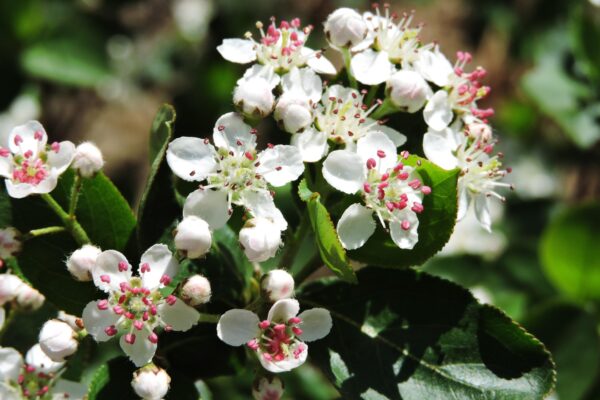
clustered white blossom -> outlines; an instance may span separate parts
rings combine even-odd
[[[5,264],[5,260],[13,256],[21,250],[22,244],[20,239],[20,234],[16,228],[12,227],[7,227],[0,230],[0,270]]]

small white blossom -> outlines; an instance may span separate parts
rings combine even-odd
[[[346,48],[355,46],[365,39],[368,32],[367,24],[359,13],[352,9],[343,7],[337,9],[328,16],[324,24],[324,31],[327,39],[334,48]]]
[[[233,94],[233,103],[237,106],[241,113],[250,118],[263,118],[267,116],[272,112],[275,102],[275,98],[272,92],[273,88],[277,85],[279,79],[274,79],[268,76],[261,76],[270,71],[263,69],[255,69],[251,68],[246,72],[245,76],[238,80],[237,84]]]
[[[228,113],[219,118],[213,132],[213,138],[216,148],[206,139],[191,137],[180,137],[170,143],[167,152],[167,161],[174,174],[187,181],[206,181],[206,185],[191,193],[186,200],[183,210],[183,218],[193,215],[206,221],[213,230],[219,229],[226,224],[232,212],[232,204],[245,207],[252,216],[270,218],[282,231],[287,229],[287,223],[280,210],[276,208],[268,185],[279,187],[297,179],[304,170],[304,165],[296,147],[287,145],[270,146],[261,152],[256,151],[256,131],[245,123],[240,115],[235,113]]]
[[[454,68],[450,62],[440,50],[438,45],[434,45],[433,49],[428,46],[420,49],[416,58],[413,63],[414,68],[422,77],[440,87],[443,87],[449,84],[451,75],[454,73]]]
[[[282,244],[281,235],[281,231],[277,225],[268,218],[256,217],[247,221],[239,233],[239,241],[246,255],[250,261],[257,262],[265,261],[275,256],[276,253]]]
[[[279,400],[282,398],[284,391],[284,384],[281,379],[274,375],[270,375],[268,376],[261,376],[256,378],[253,383],[252,390],[252,395],[255,400]]]
[[[0,306],[5,304],[11,302],[19,309],[25,311],[33,311],[41,307],[45,299],[41,293],[23,281],[18,276],[7,273],[5,274],[0,274]]]
[[[178,225],[176,231],[174,239],[175,247],[180,251],[188,258],[193,259],[201,257],[207,253],[210,250],[212,242],[212,235],[208,223],[202,219],[193,215],[185,217]]]
[[[154,329],[162,327],[166,330],[187,331],[198,322],[199,313],[174,295],[163,295],[160,289],[169,284],[179,271],[179,265],[166,245],[156,244],[149,248],[141,257],[139,268],[139,276],[132,276],[132,267],[121,253],[113,250],[104,251],[98,257],[92,274],[95,285],[109,295],[107,299],[89,302],[83,311],[82,319],[87,330],[99,343],[120,334],[120,346],[136,366],[142,366],[150,362],[157,348],[158,336]]]
[[[101,151],[97,146],[90,142],[84,142],[76,147],[72,167],[74,169],[83,177],[88,178],[93,177],[97,172],[101,170],[104,165],[104,160]]]
[[[206,277],[197,274],[188,278],[182,286],[180,296],[188,304],[192,306],[197,306],[209,302],[212,294],[210,282]]]
[[[423,196],[432,192],[428,186],[423,186],[414,168],[397,161],[396,147],[387,136],[379,132],[375,132],[368,135],[358,141],[356,153],[345,150],[337,150],[331,153],[323,165],[323,175],[327,182],[335,188],[347,194],[360,194],[364,204],[354,203],[345,210],[337,224],[337,231],[342,245],[348,249],[356,249],[363,246],[375,230],[374,213],[385,229],[389,224],[390,236],[397,246],[403,249],[412,249],[418,241],[418,216],[424,209],[421,201]]]
[[[313,121],[312,111],[309,98],[300,93],[291,91],[289,92],[285,92],[279,97],[275,108],[274,117],[282,126],[285,131],[293,134],[303,130],[310,126]]]
[[[69,314],[63,311],[59,311],[57,317],[57,319],[66,323],[76,332],[82,331],[83,327],[83,323],[82,319],[74,315]]]
[[[261,280],[261,289],[267,299],[272,302],[292,297],[294,293],[294,287],[295,283],[293,277],[287,271],[280,269],[270,270],[267,274],[265,274]]]
[[[394,73],[388,80],[386,86],[386,92],[388,97],[395,106],[406,112],[413,113],[421,109],[424,105],[427,99],[431,97],[433,93],[430,87],[420,74],[414,71],[406,70],[401,70]]]
[[[12,301],[16,298],[18,291],[21,285],[25,284],[18,276],[11,274],[7,273],[5,274],[0,274],[0,306],[1,306]]]
[[[68,141],[56,142],[49,146],[47,144],[47,135],[42,125],[36,121],[30,121],[25,124],[15,127],[9,135],[9,148],[0,148],[0,176],[4,176],[8,194],[14,198],[23,198],[32,194],[50,193],[56,186],[58,178],[69,166],[74,157],[75,149],[74,144]]]
[[[13,227],[7,227],[0,230],[0,268],[4,267],[4,261],[8,258],[13,256],[21,250],[22,244],[19,239],[20,235],[19,231]]]
[[[56,362],[61,362],[65,361],[65,358],[73,354],[77,351],[79,342],[78,342],[76,332],[66,323],[57,319],[53,319],[46,322],[42,327],[39,334],[39,342],[40,346],[46,355],[52,360]]]
[[[92,271],[98,256],[101,252],[101,250],[95,246],[86,244],[79,249],[74,251],[66,261],[66,265],[68,270],[77,281],[92,281]]]
[[[164,369],[155,366],[151,364],[134,372],[133,378],[131,382],[131,385],[137,395],[144,400],[160,400],[165,397],[170,387],[171,378]]]
[[[305,342],[315,341],[324,337],[329,333],[332,327],[332,319],[328,310],[321,308],[314,308],[303,312],[299,315],[299,302],[293,299],[282,299],[273,304],[268,313],[267,319],[261,321],[257,315],[250,311],[242,309],[232,309],[222,315],[217,325],[217,335],[224,342],[232,346],[238,346],[245,345],[252,350],[257,352],[258,358],[262,366],[270,372],[277,373],[289,371],[303,364],[306,360],[308,348]]]

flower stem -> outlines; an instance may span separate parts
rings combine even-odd
[[[66,231],[66,228],[62,226],[51,226],[43,228],[35,229],[34,229],[30,231],[24,235],[24,240],[28,240],[37,237],[52,234],[58,233]]]
[[[85,231],[75,218],[71,218],[69,215],[58,203],[50,194],[41,194],[42,199],[44,199],[48,205],[61,220],[66,228],[80,246],[91,242]]]
[[[393,113],[397,111],[397,109],[392,103],[390,99],[386,97],[382,104],[370,115],[370,117],[377,120],[385,116]]]
[[[345,47],[342,51],[344,62],[346,72],[350,86],[355,89],[358,89],[358,85],[356,80],[352,73],[350,68],[351,60],[351,54],[349,49]]]
[[[71,190],[69,208],[68,214],[71,219],[75,219],[75,212],[82,184],[82,179],[78,172],[75,176],[73,184]]]
[[[369,91],[365,99],[364,104],[365,104],[370,107],[371,106],[379,88],[379,85],[373,85],[369,90]]]

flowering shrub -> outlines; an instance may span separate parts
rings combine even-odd
[[[169,397],[183,380],[170,377],[184,370],[188,379],[231,374],[242,368],[256,369],[255,384],[246,391],[257,399],[278,399],[284,396],[285,373],[312,361],[345,398],[433,399],[452,398],[543,399],[554,385],[553,362],[543,345],[498,309],[479,304],[466,289],[415,269],[442,249],[463,217],[472,213],[485,229],[492,230],[489,201],[503,200],[504,176],[510,172],[495,149],[497,141],[489,120],[494,112],[477,104],[491,92],[483,83],[486,74],[482,66],[471,69],[472,55],[459,51],[453,64],[436,44],[423,42],[412,14],[397,16],[384,5],[364,14],[342,7],[329,15],[323,27],[330,48],[326,51],[306,47],[314,25],[303,27],[299,19],[256,24],[260,37],[247,33],[244,39],[226,39],[216,49],[227,61],[250,65],[231,92],[235,110],[216,118],[211,138],[174,132],[175,112],[168,104],[160,109],[150,129],[151,167],[142,198],[134,212],[102,171],[104,160],[100,150],[92,143],[50,142],[40,122],[32,121],[12,129],[7,146],[0,148],[0,173],[7,181],[1,204],[0,258],[6,272],[0,275],[0,325],[9,326],[16,314],[39,308],[45,300],[61,314],[43,324],[37,344],[23,357],[16,348],[0,348],[0,392],[2,399],[95,398],[118,379],[111,361],[125,355],[132,365],[131,389],[144,400]],[[271,117],[282,130],[276,144],[262,144],[260,122]],[[398,115],[420,122],[424,128],[421,137],[405,137]],[[330,61],[338,52],[345,66],[339,69]],[[95,372],[84,377],[74,371],[83,367]],[[79,384],[63,379],[62,374],[83,381]]]

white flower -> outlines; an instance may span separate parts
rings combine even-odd
[[[24,361],[20,353],[12,348],[0,348],[0,400],[18,400],[34,398],[52,399],[56,400],[68,398],[75,400],[83,400],[87,393],[87,386],[74,382],[58,379],[65,364],[54,362],[47,357],[37,343],[27,353]]]
[[[188,258],[193,259],[201,257],[207,253],[210,250],[212,242],[212,235],[209,224],[201,218],[191,215],[184,218],[178,225],[174,239],[175,247],[180,251]]]
[[[259,217],[249,219],[239,233],[239,241],[248,259],[253,262],[260,262],[268,260],[274,256],[282,244],[281,237],[281,230],[273,221],[267,218]]]
[[[179,265],[166,245],[156,244],[149,248],[141,257],[138,276],[132,276],[132,267],[121,253],[113,250],[104,251],[98,257],[92,274],[95,285],[109,295],[107,299],[89,302],[83,311],[82,317],[86,330],[99,342],[105,341],[121,333],[120,346],[136,366],[142,366],[150,362],[157,348],[158,337],[155,329],[162,326],[166,330],[186,331],[196,324],[199,316],[197,311],[173,295],[164,296],[159,289],[169,284],[179,271]]]
[[[170,143],[167,152],[167,161],[173,172],[179,177],[188,181],[207,181],[207,185],[191,193],[186,200],[183,211],[184,218],[193,215],[205,220],[214,231],[226,225],[232,211],[231,206],[235,204],[245,207],[252,216],[270,218],[282,231],[288,228],[284,216],[275,206],[268,184],[279,187],[297,179],[303,173],[304,165],[296,147],[287,145],[270,146],[261,152],[257,152],[255,130],[245,124],[241,116],[235,113],[228,113],[219,118],[213,132],[213,138],[216,148],[211,145],[208,139],[189,137],[180,137]]]
[[[170,386],[171,378],[164,369],[152,365],[146,367],[139,370],[134,373],[131,385],[137,395],[139,396],[144,400],[159,400],[166,396]]]
[[[490,91],[489,87],[482,85],[481,81],[487,73],[481,66],[469,73],[464,72],[465,65],[472,61],[472,57],[469,53],[457,52],[458,60],[449,76],[444,80],[440,78],[444,74],[439,74],[434,78],[428,78],[421,67],[421,72],[428,80],[436,79],[440,82],[444,82],[444,87],[436,92],[429,100],[423,111],[424,120],[430,128],[440,131],[448,127],[457,114],[466,123],[471,123],[475,121],[487,123],[486,119],[494,113],[493,109],[478,109],[477,101],[487,96]]]
[[[388,80],[386,86],[386,91],[387,95],[395,106],[406,112],[413,113],[421,109],[427,100],[433,94],[431,89],[427,83],[419,73],[409,70],[401,70],[394,73]]]
[[[56,319],[47,321],[43,326],[39,334],[39,342],[40,346],[46,355],[52,360],[56,362],[61,362],[65,361],[65,358],[73,354],[77,351],[79,342],[78,342],[76,332],[66,323]]]
[[[267,376],[261,376],[256,378],[253,383],[252,390],[252,395],[255,400],[279,400],[282,398],[284,391],[284,385],[282,381],[277,376],[273,375]]]
[[[201,275],[197,274],[188,278],[182,286],[180,296],[188,304],[192,306],[197,306],[209,302],[212,293],[210,283],[208,279]]]
[[[368,30],[367,25],[360,14],[352,9],[343,7],[337,9],[328,16],[324,24],[324,31],[327,39],[334,48],[352,47],[360,43],[366,37]]]
[[[491,231],[491,218],[488,206],[488,198],[493,196],[504,202],[504,198],[495,191],[498,187],[512,187],[509,183],[499,182],[511,169],[502,169],[502,164],[498,155],[490,156],[493,151],[495,140],[488,133],[489,129],[482,129],[479,124],[473,126],[473,130],[462,128],[459,121],[451,127],[440,130],[429,129],[423,138],[423,149],[427,158],[444,169],[461,168],[461,174],[458,181],[459,206],[457,220],[462,219],[466,214],[470,204],[473,203],[477,218],[481,224],[487,231]]]
[[[22,244],[19,239],[20,235],[19,231],[13,227],[7,227],[0,230],[0,268],[2,268],[4,264],[4,260],[16,254],[21,250]]]
[[[86,244],[79,249],[74,251],[66,261],[66,265],[68,270],[77,281],[88,281],[92,280],[92,271],[98,256],[101,252],[100,249],[92,245]]]
[[[261,289],[267,299],[272,302],[292,297],[294,293],[294,287],[295,283],[293,278],[287,271],[280,269],[276,269],[268,272],[261,280]]]
[[[233,94],[233,102],[243,114],[251,118],[263,118],[269,115],[273,110],[275,99],[272,90],[278,82],[278,79],[274,82],[267,77],[260,76],[260,69],[258,74],[253,74],[250,68],[242,79],[239,80]]]
[[[296,18],[290,22],[282,21],[277,29],[274,19],[265,32],[261,21],[256,24],[261,36],[259,43],[254,40],[251,33],[247,33],[245,39],[224,39],[217,49],[222,56],[227,60],[235,63],[244,64],[250,63],[255,61],[266,68],[279,73],[284,73],[295,67],[302,67],[306,65],[318,73],[332,75],[336,73],[335,67],[319,52],[306,47],[305,44],[312,28],[308,27],[300,29],[300,20]]]
[[[90,142],[84,142],[76,147],[72,167],[82,176],[88,179],[102,169],[104,162],[102,154],[99,148]]]
[[[258,316],[250,311],[242,309],[232,309],[222,315],[217,325],[217,335],[224,342],[232,346],[246,345],[252,350],[256,351],[261,365],[270,372],[277,373],[289,371],[303,364],[307,358],[308,347],[305,342],[315,341],[324,337],[328,334],[332,326],[332,321],[329,311],[320,307],[305,311],[297,316],[299,309],[299,302],[293,299],[284,299],[276,302],[270,309],[266,320],[260,321]]]
[[[290,133],[296,133],[309,127],[313,121],[313,115],[312,110],[314,105],[321,98],[323,85],[321,79],[315,72],[308,68],[299,69],[294,67],[282,78],[281,85],[283,93],[278,99],[274,116],[276,120],[282,124],[284,129]]]
[[[414,60],[413,65],[415,69],[422,77],[440,87],[443,87],[449,84],[451,75],[454,73],[454,69],[452,65],[440,50],[438,45],[435,45],[433,50],[428,47],[419,49],[418,57]]]
[[[45,299],[43,295],[38,291],[31,287],[17,276],[12,274],[7,273],[5,274],[0,274],[0,306],[13,301],[14,306],[23,311],[32,311],[38,309],[43,303]]]
[[[0,306],[1,306],[12,301],[17,297],[18,291],[21,286],[25,284],[18,276],[11,274],[7,273],[5,274],[0,274]]]
[[[353,51],[360,51],[352,57],[350,68],[352,73],[358,81],[366,85],[377,85],[388,80],[396,69],[395,64],[400,64],[403,69],[409,68],[418,56],[418,49],[422,46],[418,36],[422,26],[410,27],[413,18],[413,14],[404,15],[397,23],[394,16],[390,16],[389,7],[385,4],[385,16],[381,16],[378,7],[375,15],[368,12],[362,16],[368,27],[368,34],[364,41],[354,46]]]
[[[348,249],[356,249],[362,247],[375,230],[373,212],[384,227],[389,226],[391,237],[398,247],[411,250],[418,241],[418,214],[424,210],[421,200],[423,194],[429,194],[432,190],[422,184],[413,168],[397,161],[396,147],[387,136],[379,132],[375,132],[368,135],[358,141],[356,153],[345,150],[339,150],[332,152],[323,164],[323,175],[327,182],[335,188],[347,194],[359,193],[363,199],[364,206],[358,203],[353,204],[346,209],[337,224],[337,231],[342,245]]]
[[[42,125],[36,121],[30,121],[25,124],[15,127],[11,132],[9,138],[9,148],[0,148],[0,176],[4,176],[8,194],[14,198],[22,198],[32,194],[49,193],[56,187],[59,175],[63,173],[70,165],[75,152],[75,146],[70,141],[64,141],[60,143],[55,142],[47,147],[47,135]]]

